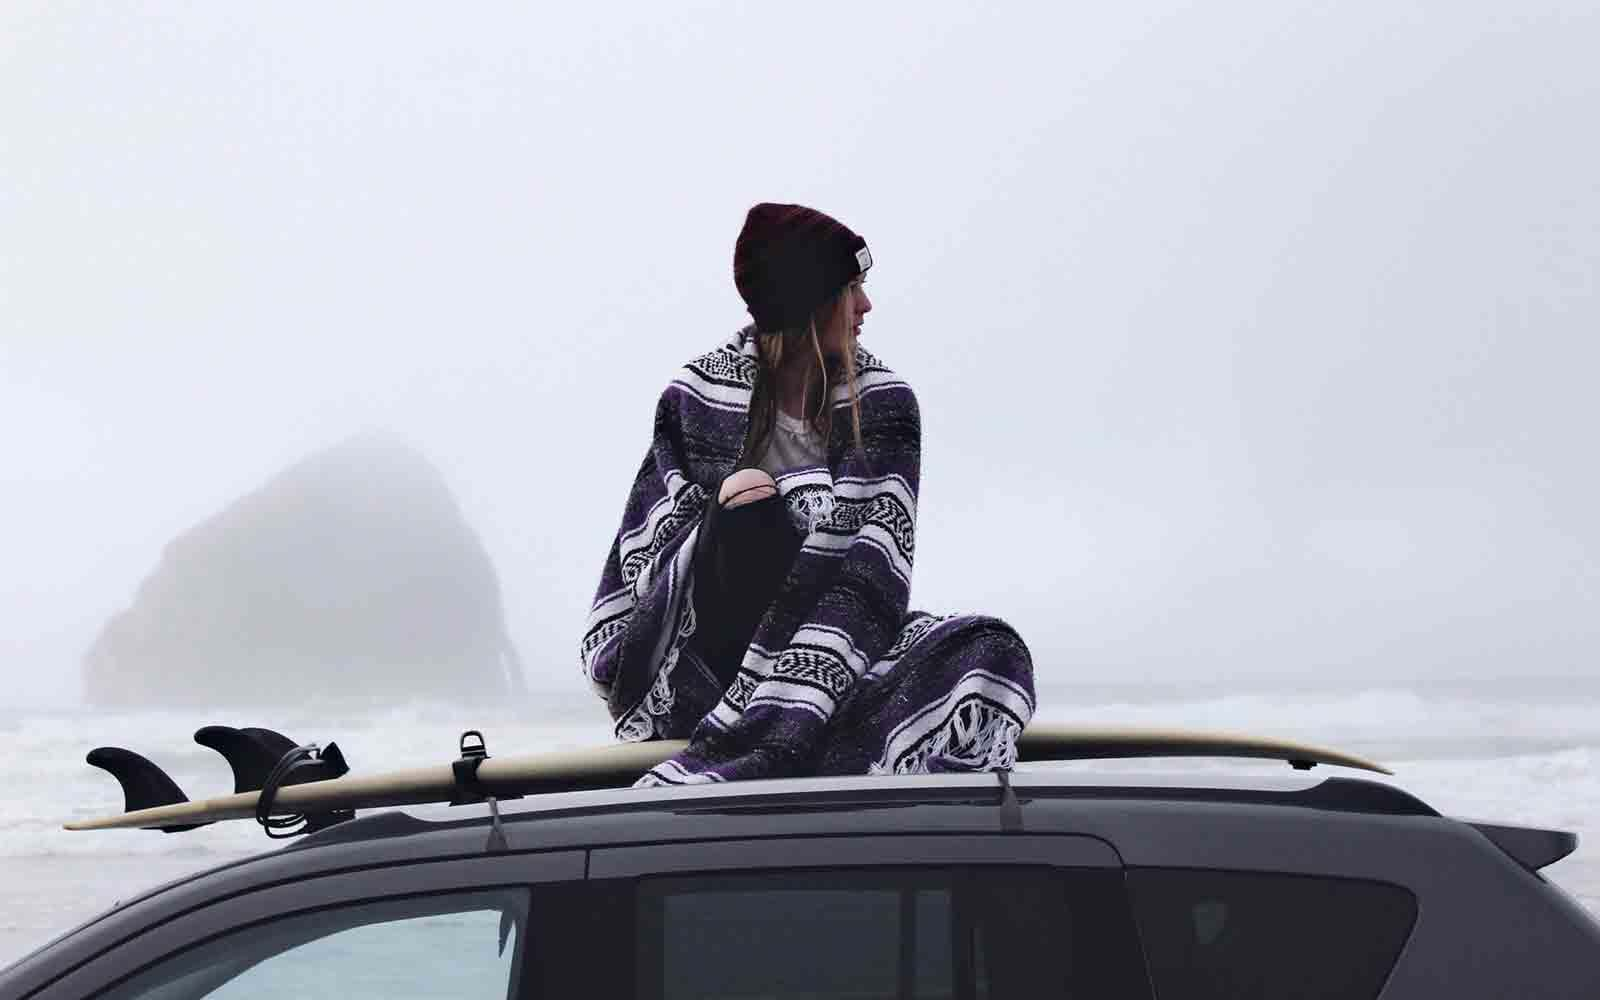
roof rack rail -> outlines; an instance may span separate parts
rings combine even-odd
[[[452,763],[361,776],[341,772],[342,757],[337,757],[336,767],[300,774],[280,782],[267,778],[265,791],[243,788],[230,795],[185,802],[175,784],[149,799],[129,794],[125,813],[66,823],[67,830],[153,828],[173,831],[215,821],[253,817],[272,830],[271,817],[292,816],[349,818],[355,809],[434,803],[489,802],[494,812],[496,798],[574,790],[623,787],[686,746],[685,740],[617,744],[581,750],[490,758],[477,730],[462,736],[458,759]],[[1384,767],[1347,753],[1281,740],[1197,731],[1084,728],[1039,725],[1028,728],[1018,740],[1018,762],[1197,756],[1285,760],[1299,770],[1331,763],[1388,774]],[[240,730],[226,735],[247,734],[248,758],[235,767],[236,785],[253,785],[260,772],[261,730]],[[293,748],[283,755],[279,768],[292,756],[308,748]],[[210,746],[223,740],[201,740]]]
[[[1367,770],[1387,775],[1393,773],[1379,764],[1345,752],[1273,738],[1205,731],[1177,729],[1093,728],[1058,726],[1030,726],[1018,741],[1018,762],[1126,758],[1165,758],[1188,757],[1248,758],[1284,761],[1301,771],[1322,763]]]
[[[1145,799],[1166,802],[1179,801],[1220,802],[1302,807],[1336,812],[1439,817],[1439,811],[1396,785],[1357,777],[1332,776],[1298,785],[1259,784],[1251,780],[1215,782],[1193,776],[1164,776],[1160,781],[1122,775],[1098,775],[1095,782],[1076,780],[1056,781],[1048,771],[1032,771],[1024,781],[1014,775],[1012,783],[1019,793],[1035,799]]]

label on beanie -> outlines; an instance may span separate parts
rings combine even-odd
[[[872,265],[872,258],[869,249],[864,246],[857,250],[855,256],[861,273],[865,273]]]

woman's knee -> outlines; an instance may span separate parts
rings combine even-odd
[[[778,491],[776,484],[772,477],[760,469],[749,468],[739,470],[723,480],[719,492],[718,503],[726,509],[732,509],[776,495]]]

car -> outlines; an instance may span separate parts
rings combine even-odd
[[[1025,763],[1010,772],[782,779],[655,788],[603,788],[494,798],[489,815],[432,819],[389,808],[324,826],[284,847],[179,880],[128,899],[0,972],[0,997],[11,1000],[383,997],[852,998],[1308,998],[1326,1000],[1600,997],[1600,925],[1538,872],[1576,847],[1572,834],[1452,820],[1391,783],[1299,771],[1270,776],[1079,772]]]

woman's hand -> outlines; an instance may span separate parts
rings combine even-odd
[[[759,469],[748,468],[736,471],[722,482],[718,498],[718,503],[726,509],[732,509],[776,495],[778,491],[775,481],[765,472]]]

